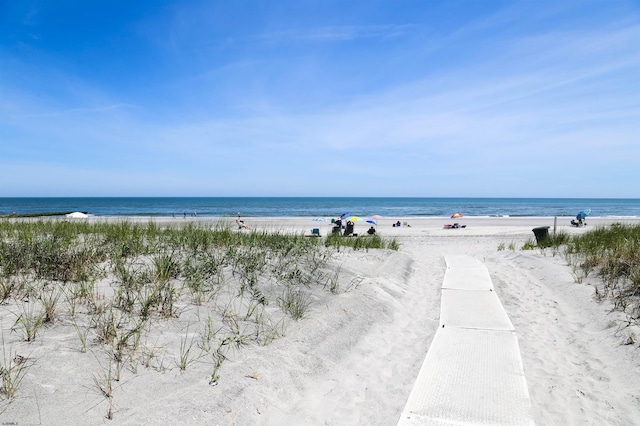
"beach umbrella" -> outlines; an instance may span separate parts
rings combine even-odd
[[[465,216],[462,213],[458,212],[451,215],[451,218],[459,218]]]
[[[340,217],[341,219],[345,219],[344,218],[351,215],[351,212],[347,212],[343,213]]]
[[[383,216],[379,215],[374,215],[370,217],[372,218],[370,219],[378,220],[383,218]]]
[[[355,222],[362,220],[358,217],[356,216],[352,216],[347,219],[348,220],[354,222]]]
[[[317,217],[313,219],[313,221],[322,222],[328,221],[328,219],[324,217]]]
[[[377,225],[376,221],[372,220],[366,220],[366,222],[377,226]]]
[[[586,216],[590,215],[591,211],[591,209],[588,209],[580,211],[576,217],[579,220],[583,220]]]

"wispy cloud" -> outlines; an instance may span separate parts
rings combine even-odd
[[[9,117],[15,119],[51,118],[67,116],[77,118],[81,115],[90,114],[98,114],[122,109],[135,108],[136,106],[132,104],[121,103],[119,104],[105,105],[93,107],[76,108],[72,108],[60,110],[50,110],[39,113],[24,113],[20,115],[11,114]]]
[[[412,24],[402,24],[400,25],[383,25],[322,27],[299,30],[287,30],[277,31],[261,34],[254,37],[255,39],[270,43],[314,42],[335,42],[350,41],[360,39],[386,39],[398,37],[405,35],[416,27]]]

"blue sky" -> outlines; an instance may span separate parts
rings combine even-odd
[[[633,1],[434,1],[421,0],[373,1],[211,1],[197,0],[0,1],[0,196],[403,196],[640,197],[640,3]]]

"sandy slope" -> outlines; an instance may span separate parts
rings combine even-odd
[[[443,254],[467,254],[482,260],[489,270],[499,296],[517,331],[535,419],[538,424],[637,424],[640,420],[640,399],[636,396],[640,374],[640,353],[637,345],[621,345],[626,335],[617,331],[621,316],[609,313],[609,304],[595,302],[589,280],[578,285],[562,256],[520,249],[525,242],[533,238],[532,227],[553,224],[553,218],[463,218],[456,221],[467,224],[465,229],[442,229],[443,219],[408,219],[410,227],[392,228],[392,219],[379,221],[378,233],[396,237],[402,246],[398,252],[379,251],[342,253],[341,264],[346,276],[357,277],[353,287],[336,295],[318,296],[304,320],[290,323],[285,336],[266,346],[251,346],[232,353],[220,372],[221,379],[216,386],[209,385],[211,363],[202,359],[181,372],[172,357],[191,322],[207,313],[188,308],[186,315],[166,323],[145,345],[154,355],[148,367],[138,366],[137,371],[125,370],[114,388],[114,420],[104,419],[108,406],[92,379],[100,370],[101,350],[95,346],[87,353],[80,353],[77,334],[69,327],[50,327],[34,343],[25,343],[8,330],[16,318],[8,306],[0,307],[5,346],[36,361],[24,378],[18,396],[0,416],[1,421],[21,424],[265,424],[394,425],[398,420],[438,324],[441,285],[445,269]],[[246,218],[251,227],[309,232],[318,226],[325,235],[332,225],[303,219],[278,220]],[[569,232],[585,232],[571,227],[559,222],[559,226]],[[589,226],[613,221],[590,219]],[[368,226],[356,223],[356,232],[364,232]],[[507,249],[498,251],[501,242]]]

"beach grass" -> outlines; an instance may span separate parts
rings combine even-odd
[[[600,278],[602,285],[596,288],[598,298],[612,300],[615,308],[626,313],[629,324],[640,324],[640,226],[634,225],[615,224],[609,227],[599,227],[581,235],[572,237],[566,244],[565,254],[570,264],[574,265],[581,270],[585,278],[594,275]]]
[[[608,299],[613,302],[614,309],[624,312],[627,317],[627,325],[640,325],[640,226],[615,223],[610,226],[597,227],[578,235],[571,235],[565,232],[559,232],[540,243],[536,244],[531,240],[524,244],[523,249],[528,250],[540,247],[543,251],[550,250],[555,254],[562,253],[571,267],[576,282],[583,283],[590,277],[599,278],[595,284],[596,299],[603,300]]]
[[[344,274],[336,255],[342,250],[398,250],[397,240],[388,240],[377,236],[309,238],[302,234],[256,230],[237,230],[228,224],[204,225],[190,223],[179,226],[160,226],[153,222],[139,224],[127,222],[39,220],[0,220],[0,299],[14,315],[13,331],[30,345],[51,328],[67,328],[80,340],[80,353],[99,353],[101,369],[93,375],[94,384],[109,402],[108,418],[112,418],[113,382],[118,380],[126,358],[132,366],[139,364],[163,373],[166,368],[160,352],[174,360],[174,365],[183,371],[198,360],[208,359],[212,368],[207,372],[210,384],[217,384],[223,374],[222,368],[230,350],[237,351],[249,345],[265,345],[285,335],[288,321],[304,319],[321,293],[331,295],[350,290],[356,277]],[[187,323],[179,348],[160,348],[142,343],[157,339],[167,321],[182,321]],[[1,370],[12,398],[25,370],[14,370],[6,361]],[[200,322],[194,315],[200,308],[208,313]],[[190,328],[199,332],[189,333]]]
[[[0,378],[1,382],[0,393],[0,397],[2,397],[10,402],[14,399],[25,375],[28,371],[33,362],[29,357],[25,357],[15,352],[9,346],[8,350],[3,334],[1,341],[2,341],[2,356],[0,359]],[[0,407],[0,415],[2,412],[2,407]]]

